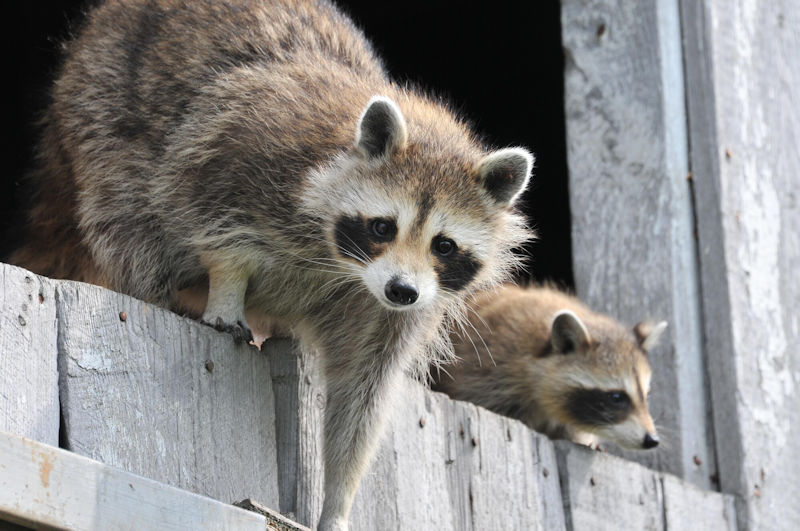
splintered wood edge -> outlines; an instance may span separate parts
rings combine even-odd
[[[0,432],[0,520],[19,524],[83,530],[94,529],[127,528],[135,521],[138,528],[156,528],[168,530],[188,529],[234,529],[246,531],[265,531],[268,523],[263,515],[252,512],[123,471],[65,450],[8,433]]]
[[[232,505],[260,514],[266,518],[268,531],[311,531],[311,529],[300,524],[265,506],[254,500],[247,498]]]

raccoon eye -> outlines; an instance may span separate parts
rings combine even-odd
[[[616,408],[623,408],[627,407],[630,403],[630,399],[626,393],[621,391],[612,391],[606,393],[607,399],[612,406]]]
[[[396,231],[396,227],[392,221],[380,218],[378,218],[371,221],[370,227],[371,232],[378,238],[385,241],[391,240],[393,238]]]
[[[441,256],[447,256],[452,254],[456,249],[456,245],[454,241],[448,238],[438,236],[433,240],[433,244],[432,246],[434,251]]]

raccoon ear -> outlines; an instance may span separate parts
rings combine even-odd
[[[641,347],[646,351],[650,351],[657,344],[660,337],[667,327],[669,325],[665,320],[655,324],[650,321],[644,321],[637,324],[634,328],[634,333]]]
[[[529,181],[534,161],[533,155],[525,149],[516,147],[498,150],[484,157],[477,165],[477,171],[484,187],[495,200],[502,205],[511,205],[524,190]]]
[[[588,331],[578,316],[569,310],[561,310],[556,315],[553,321],[551,331],[551,341],[553,348],[557,351],[565,354],[585,349],[591,344],[591,339]]]
[[[403,149],[407,141],[407,130],[406,123],[401,111],[394,101],[387,97],[379,96],[373,96],[362,113],[357,128],[355,142],[356,147],[369,158],[384,156]]]

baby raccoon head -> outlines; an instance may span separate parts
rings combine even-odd
[[[459,129],[450,137],[446,128],[454,126],[448,114],[438,110],[445,123],[436,123],[433,127],[445,129],[432,135],[442,143],[441,149],[422,138],[431,134],[432,127],[408,126],[397,104],[385,97],[373,97],[363,111],[356,130],[354,148],[312,177],[314,196],[305,203],[326,215],[329,229],[326,235],[335,259],[348,263],[374,298],[385,308],[400,311],[419,309],[460,296],[474,285],[493,281],[507,265],[503,263],[510,248],[528,236],[509,209],[529,180],[533,159],[527,151],[519,148],[504,149],[483,156],[472,142],[452,138],[465,133]]]
[[[648,449],[656,447],[659,443],[655,426],[648,409],[647,397],[650,387],[651,371],[646,352],[653,347],[666,327],[666,321],[657,324],[641,323],[635,327],[633,335],[611,322],[598,337],[593,338],[579,317],[566,309],[557,314],[552,324],[551,337],[552,356],[559,356],[560,388],[557,396],[552,396],[550,403],[557,406],[556,415],[567,425],[630,449]]]

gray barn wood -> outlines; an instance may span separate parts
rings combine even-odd
[[[709,531],[730,531],[737,528],[732,496],[704,490],[674,476],[656,472],[632,462],[565,442],[558,442],[557,447],[562,490],[568,528],[575,530],[643,530],[694,529]]]
[[[393,415],[376,458],[364,478],[355,499],[350,519],[351,530],[386,529],[564,529],[564,520],[553,443],[519,423],[466,403],[451,401],[444,395],[427,391],[417,384],[410,381]],[[296,470],[297,482],[293,506],[281,504],[281,509],[295,514],[298,521],[307,525],[315,522],[321,508],[323,470],[317,454],[321,449],[321,432],[325,390],[319,375],[315,355],[295,348],[284,340],[269,340],[263,348],[271,360],[275,379],[277,419],[297,415],[299,425],[288,430],[298,438],[282,437],[278,427],[280,461],[287,470]]]
[[[16,434],[53,445],[58,445],[59,416],[58,381],[56,358],[56,307],[52,282],[20,268],[0,263],[0,430]]]
[[[679,475],[706,489],[716,469],[702,347],[699,292],[688,167],[678,0],[644,0],[638,3],[609,0],[563,0],[562,5],[563,42],[565,49],[565,97],[574,266],[577,295],[591,305],[632,325],[643,318],[666,319],[670,326],[650,358],[654,369],[650,406],[666,448],[647,453],[623,453],[630,458]]]
[[[325,399],[316,356],[283,339],[270,339],[260,353],[249,347],[238,346],[227,336],[164,310],[100,288],[72,282],[47,281],[13,268],[6,269],[30,282],[5,285],[4,300],[23,300],[32,286],[50,286],[56,306],[49,325],[57,322],[57,340],[64,425],[61,441],[77,453],[224,501],[251,498],[311,525],[316,522],[322,504],[322,423]],[[362,483],[351,514],[351,529],[583,529],[610,528],[635,529],[686,528],[697,522],[710,529],[730,529],[735,523],[730,496],[704,491],[636,464],[561,442],[557,454],[552,442],[514,421],[426,390],[409,381],[374,461]],[[91,487],[98,474],[128,478],[128,474],[67,453],[89,467],[69,468],[68,475]],[[146,499],[175,499],[170,488],[140,478],[148,495],[133,504],[148,503]],[[0,507],[19,506],[19,492],[8,487]],[[105,487],[110,497],[126,499],[111,482]],[[26,455],[56,457],[63,455],[54,449]],[[41,509],[51,516],[58,507],[40,504]],[[67,525],[72,517],[62,511],[59,522]],[[28,489],[33,482],[26,480],[12,488]]]
[[[722,490],[737,493],[738,520],[742,529],[800,529],[800,445],[800,411],[797,392],[800,387],[800,284],[797,277],[800,270],[800,152],[797,145],[800,138],[800,32],[800,4],[793,1],[754,0],[697,2],[682,0],[682,18],[685,42],[691,162],[696,193],[706,339]]]
[[[269,360],[250,345],[235,345],[230,335],[223,334],[152,305],[93,286],[63,282],[56,289],[58,303],[60,392],[64,421],[63,439],[72,451],[146,477],[230,503],[245,498],[254,498],[271,507],[278,507],[275,421]]]
[[[238,531],[263,531],[267,528],[264,516],[150,480],[48,445],[0,432],[0,513],[0,528],[6,529],[4,522],[8,521],[38,529],[67,529],[79,531],[141,529],[153,529],[179,531],[234,529]]]
[[[570,529],[577,530],[615,531],[620,529],[641,530],[664,530],[663,513],[663,491],[658,473],[633,463],[565,442],[557,444],[559,455],[559,469],[567,523]]]
[[[662,487],[664,502],[664,519],[667,529],[695,529],[707,531],[735,531],[737,527],[736,520],[736,515],[733,496],[703,490],[665,473],[662,477]]]

